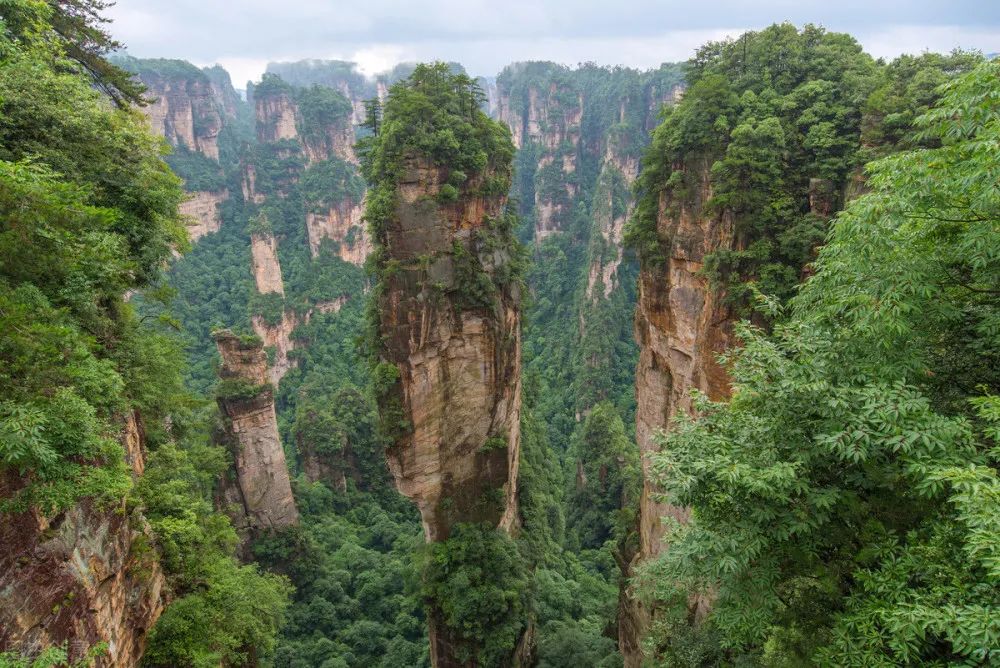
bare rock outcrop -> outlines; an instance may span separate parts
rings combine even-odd
[[[645,262],[640,273],[639,300],[635,320],[635,338],[641,349],[636,375],[637,414],[636,433],[641,453],[644,481],[639,510],[640,549],[634,560],[635,564],[657,556],[664,548],[661,518],[669,516],[683,522],[689,519],[689,510],[656,501],[656,486],[650,474],[650,456],[659,449],[653,438],[656,431],[668,428],[670,419],[679,412],[692,412],[690,392],[696,388],[716,401],[728,397],[730,390],[728,374],[716,358],[733,343],[732,326],[735,316],[701,271],[706,254],[722,249],[734,249],[737,244],[733,220],[729,214],[708,214],[702,207],[711,196],[708,163],[689,166],[700,182],[693,198],[682,202],[670,202],[666,195],[661,196],[657,225],[664,258],[662,263]],[[639,667],[642,659],[638,641],[648,624],[650,612],[634,599],[627,602],[633,607],[623,615],[631,621],[626,630],[632,637],[622,637],[620,642],[627,667]],[[702,614],[707,602],[696,597],[689,601],[695,618]]]
[[[274,236],[268,233],[253,233],[251,237],[251,252],[252,270],[258,292],[262,294],[273,293],[284,295],[284,288],[280,264],[277,253],[277,242]]]
[[[266,94],[256,94],[255,99],[256,127],[258,142],[267,143],[283,140],[295,140],[299,137],[296,122],[296,107],[290,90]]]
[[[284,311],[280,321],[270,324],[262,315],[256,315],[252,317],[251,321],[254,332],[262,341],[263,347],[274,350],[274,359],[268,370],[268,377],[272,385],[277,388],[282,378],[293,368],[297,366],[297,361],[289,355],[295,347],[292,333],[299,323],[299,319],[293,311]]]
[[[0,527],[0,651],[14,650],[31,656],[49,646],[66,644],[72,662],[86,657],[88,649],[104,642],[108,650],[94,664],[99,668],[131,668],[139,664],[149,631],[165,607],[167,595],[165,580],[151,545],[152,537],[140,512],[128,510],[124,501],[106,507],[86,498],[51,518],[34,509],[25,512],[4,514]],[[120,440],[135,474],[140,476],[144,467],[142,426],[136,415],[127,416]],[[9,498],[23,486],[23,478],[10,471],[0,474],[0,498]]]
[[[261,340],[247,340],[223,329],[213,334],[222,360],[217,398],[225,429],[224,439],[233,457],[232,478],[223,485],[221,497],[230,507],[235,506],[234,521],[244,540],[262,530],[277,529],[297,524],[299,517],[291,489],[289,474],[278,431],[273,392],[268,371],[267,359]]]
[[[221,224],[221,215],[219,209],[220,204],[228,199],[229,192],[224,190],[219,192],[203,191],[190,192],[188,197],[179,207],[179,212],[188,218],[187,232],[190,239],[193,243],[205,235],[219,231]]]
[[[152,131],[166,138],[172,145],[199,152],[213,160],[219,160],[218,136],[223,126],[226,112],[225,103],[220,97],[220,89],[206,75],[192,66],[188,66],[190,72],[184,75],[156,73],[152,71],[140,70],[139,76],[148,89],[147,96],[152,100],[151,104],[141,108],[149,120]]]
[[[580,143],[584,101],[582,93],[576,93],[553,81],[548,86],[528,85],[525,100],[512,100],[511,91],[499,86],[497,93],[497,111],[499,119],[510,127],[516,148],[522,149],[531,143],[539,153],[536,176],[535,201],[535,239],[539,241],[563,230],[572,211],[571,201],[579,189],[573,176],[576,170]]]
[[[454,204],[437,206],[427,200],[437,195],[448,171],[415,159],[407,162],[398,190],[397,208],[386,235],[387,255],[402,266],[386,278],[380,328],[386,340],[385,361],[399,370],[398,396],[404,416],[412,426],[388,451],[389,466],[402,493],[415,501],[420,510],[427,540],[444,540],[455,522],[490,521],[510,530],[517,518],[516,483],[520,444],[520,324],[519,295],[515,286],[498,295],[493,308],[465,308],[457,291],[469,288],[460,284],[461,259],[455,252],[456,245],[469,254],[488,253],[479,247],[476,232],[486,224],[487,217],[499,215],[505,198],[473,195],[483,177],[473,178]],[[497,271],[511,258],[490,251],[483,264]],[[483,495],[491,490],[503,490],[500,502],[484,502]]]
[[[323,239],[330,239],[337,247],[336,253],[343,261],[362,266],[371,251],[371,243],[362,221],[363,203],[355,203],[351,198],[347,198],[321,212],[310,211],[306,215],[306,224],[310,250],[313,257],[318,257]]]

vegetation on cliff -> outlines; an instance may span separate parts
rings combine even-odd
[[[1000,132],[997,84],[1000,66],[993,60],[937,89],[942,100],[916,119],[916,134],[903,142],[923,146],[883,158],[867,166],[869,193],[853,200],[835,220],[808,279],[771,335],[745,324],[739,331],[744,346],[729,355],[735,390],[729,403],[699,402],[700,419],[679,418],[665,437],[656,468],[671,501],[694,508],[692,524],[672,527],[670,550],[650,573],[662,598],[669,598],[674,588],[713,591],[715,608],[702,632],[719,640],[712,651],[683,654],[667,628],[652,638],[665,666],[741,660],[770,665],[985,665],[995,662],[1000,645],[998,567],[1000,481],[997,477],[999,305],[995,288],[1000,278],[996,147]],[[770,299],[763,305],[773,314],[780,307]]]
[[[185,248],[186,240],[177,207],[182,197],[180,182],[163,161],[162,141],[150,135],[139,113],[112,105],[102,91],[112,91],[119,102],[140,86],[101,57],[103,42],[86,54],[87,39],[102,34],[95,15],[101,3],[53,3],[19,0],[5,4],[0,41],[0,340],[0,469],[19,478],[19,492],[0,501],[3,515],[33,507],[51,518],[89,497],[108,508],[136,507],[148,523],[175,602],[160,619],[146,659],[153,665],[214,665],[252,655],[263,656],[273,643],[287,593],[282,581],[238,564],[232,556],[236,533],[210,503],[211,477],[221,455],[198,430],[197,401],[181,386],[182,353],[160,322],[139,317],[126,295],[146,288],[148,299],[172,248]],[[134,486],[120,439],[126,415],[140,422],[150,461]],[[267,599],[266,615],[250,605],[257,596]],[[143,533],[136,533],[134,550],[148,549]]]
[[[974,64],[980,56],[969,54],[906,56],[885,67],[866,54],[854,38],[810,25],[800,30],[787,23],[744,34],[740,39],[706,44],[689,63],[685,96],[676,107],[665,109],[662,123],[656,128],[638,185],[641,196],[626,237],[648,266],[662,265],[669,242],[656,227],[663,206],[667,216],[677,216],[683,207],[692,216],[732,217],[736,240],[733,248],[720,249],[706,258],[706,272],[731,303],[741,308],[752,307],[752,286],[783,301],[791,297],[816,249],[824,241],[829,217],[841,208],[864,163],[875,155],[915,141],[908,131],[909,120],[934,99],[937,85]]]

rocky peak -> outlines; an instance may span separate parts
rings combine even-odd
[[[290,90],[264,94],[259,91],[254,96],[256,120],[256,127],[258,142],[266,143],[284,140],[294,140],[298,138],[298,133],[295,121],[295,106]]]
[[[386,277],[379,326],[386,340],[384,356],[400,373],[395,396],[412,428],[400,436],[388,452],[389,464],[401,492],[417,502],[428,541],[444,540],[455,522],[488,521],[510,529],[516,519],[516,483],[520,438],[520,331],[519,296],[514,286],[498,294],[494,309],[464,307],[460,291],[472,287],[461,284],[466,253],[479,256],[487,270],[498,270],[510,259],[481,247],[476,233],[490,217],[499,215],[505,197],[478,195],[478,185],[492,174],[485,173],[471,179],[455,202],[438,206],[434,204],[448,171],[419,158],[407,159],[398,187],[397,205],[386,235],[387,258],[400,263],[401,269]],[[501,493],[499,500],[484,501],[492,489]]]
[[[315,87],[308,89],[294,88],[275,75],[268,75],[254,90],[257,138],[262,144],[291,139],[298,142],[309,166],[334,158],[353,163],[357,162],[353,149],[354,139],[354,107],[348,98],[328,88]]]
[[[278,432],[273,393],[263,343],[256,337],[240,337],[226,329],[213,334],[222,362],[219,372],[220,383],[217,392],[217,400],[224,423],[224,438],[233,458],[233,480],[223,485],[221,498],[235,513],[234,522],[245,540],[262,530],[277,529],[298,523],[298,514],[292,494],[289,474]]]
[[[235,91],[227,83],[228,76],[224,79],[215,74],[213,76],[183,61],[151,60],[128,60],[125,65],[136,72],[138,77],[147,88],[147,96],[152,102],[141,109],[147,117],[154,132],[164,137],[174,146],[198,152],[213,160],[219,160],[218,138],[225,122],[236,115]]]

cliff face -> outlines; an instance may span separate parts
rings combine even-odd
[[[535,226],[534,236],[537,241],[565,230],[566,218],[572,213],[571,200],[579,192],[575,176],[581,133],[581,122],[583,114],[583,95],[565,84],[553,82],[546,85],[529,83],[519,99],[513,99],[509,90],[504,88],[497,91],[497,111],[499,119],[510,127],[516,148],[523,149],[530,143],[538,156],[535,175],[536,185],[534,192]]]
[[[140,77],[148,89],[147,96],[153,99],[152,103],[142,108],[149,120],[153,131],[164,137],[174,146],[182,146],[189,150],[198,152],[213,160],[219,160],[218,137],[223,126],[225,110],[224,96],[220,95],[219,86],[214,86],[207,76],[172,77],[140,72]]]
[[[268,233],[256,233],[251,236],[251,247],[252,271],[258,292],[262,294],[273,293],[284,295],[284,288],[280,264],[277,253],[277,242],[274,236]]]
[[[334,158],[351,163],[357,162],[354,152],[353,106],[348,114],[331,119],[315,127],[309,127],[293,90],[255,94],[256,129],[258,141],[262,143],[290,140],[299,142],[307,164],[312,165]]]
[[[267,367],[267,357],[260,342],[246,342],[225,329],[213,335],[223,362],[219,374],[222,382],[217,400],[225,423],[225,437],[234,460],[233,481],[223,489],[224,500],[237,506],[236,526],[244,537],[265,529],[278,529],[298,523],[298,514],[292,494],[288,469],[278,432],[273,393]]]
[[[659,450],[652,438],[657,430],[665,429],[675,414],[692,411],[690,391],[697,388],[715,401],[728,397],[730,390],[728,375],[715,358],[733,343],[732,326],[735,316],[723,301],[724,296],[710,286],[708,278],[700,274],[706,255],[714,251],[736,248],[733,219],[728,214],[710,215],[702,211],[703,204],[711,197],[709,163],[687,166],[697,176],[699,184],[692,199],[682,202],[669,202],[666,196],[661,196],[656,230],[663,244],[664,264],[642,266],[639,282],[639,301],[635,318],[635,336],[641,350],[636,372],[636,394],[637,404],[636,435],[642,456],[643,487],[639,510],[640,549],[634,564],[657,556],[664,549],[661,517],[670,516],[682,522],[689,520],[689,510],[655,501],[656,486],[651,480],[649,455]],[[627,615],[631,620],[621,643],[627,666],[641,666],[642,656],[638,642],[649,622],[649,612],[637,601],[632,600]],[[695,598],[689,601],[695,618],[706,610],[707,601]]]
[[[294,140],[298,138],[298,131],[296,125],[296,106],[293,101],[291,93],[280,92],[266,95],[259,94],[255,96],[256,129],[258,141],[262,143],[274,142],[282,140]]]
[[[138,664],[145,647],[147,634],[167,603],[165,581],[151,546],[152,539],[141,515],[128,511],[124,503],[104,508],[87,499],[55,517],[47,517],[36,511],[5,515],[0,525],[0,627],[0,651],[12,648],[28,655],[50,646],[67,643],[71,661],[82,659],[89,648],[102,642],[107,644],[107,653],[96,661],[98,667],[130,668]],[[141,424],[135,416],[128,416],[121,439],[134,472],[139,475],[144,467]],[[17,475],[9,471],[0,478],[0,498],[10,497],[24,483]]]
[[[662,239],[669,239],[666,251],[666,263],[661,267],[644,267],[640,274],[639,301],[635,322],[635,334],[641,350],[636,379],[637,411],[637,438],[643,455],[657,450],[652,438],[655,431],[666,427],[675,413],[691,411],[690,390],[698,389],[717,401],[729,395],[728,375],[715,358],[732,344],[733,313],[721,302],[723,295],[711,288],[707,277],[700,275],[705,255],[714,251],[734,248],[734,226],[729,215],[710,217],[702,214],[699,205],[710,197],[707,168],[698,170],[702,180],[701,198],[696,204],[682,203],[678,215],[667,215],[667,201],[662,203],[657,228]],[[659,515],[670,514],[686,520],[685,511],[656,504],[649,496],[652,490],[647,477],[643,495],[641,543],[643,557],[655,556],[662,548]],[[648,466],[648,458],[643,456],[644,473]]]
[[[364,228],[362,217],[364,208],[363,202],[357,203],[349,197],[321,212],[310,212],[306,214],[306,222],[310,251],[313,257],[318,256],[322,240],[329,239],[336,244],[336,254],[343,260],[359,266],[363,265],[371,249],[371,242]]]
[[[229,196],[228,191],[223,190],[218,192],[204,191],[197,191],[190,193],[188,199],[181,203],[179,210],[181,214],[189,217],[191,222],[187,227],[189,237],[192,242],[196,242],[200,238],[207,234],[217,232],[221,226],[221,219],[219,207]]]
[[[176,150],[196,152],[216,163],[219,159],[219,136],[225,126],[236,118],[240,101],[225,70],[215,67],[202,70],[181,61],[147,60],[127,60],[125,66],[134,71],[148,90],[146,96],[153,101],[140,109],[147,117],[153,132],[165,138]],[[196,182],[187,187],[191,197],[180,206],[181,213],[189,217],[188,233],[191,240],[196,241],[206,234],[218,231],[221,225],[220,203],[228,199],[229,193],[221,183],[207,187]],[[187,179],[183,168],[175,167],[181,177]]]
[[[476,233],[485,225],[484,217],[499,215],[505,198],[472,194],[489,174],[471,180],[455,203],[436,207],[426,201],[438,194],[448,172],[417,159],[408,161],[398,188],[397,207],[387,232],[386,249],[389,258],[402,266],[386,278],[379,326],[386,341],[386,360],[399,370],[398,394],[403,414],[411,426],[386,453],[399,490],[417,503],[428,541],[444,540],[456,522],[488,521],[510,531],[517,518],[516,484],[520,445],[520,327],[519,294],[514,286],[498,295],[494,309],[464,308],[455,290],[469,289],[461,283],[463,259],[455,251],[479,256],[488,271],[500,271],[510,259],[501,252],[482,248]]]

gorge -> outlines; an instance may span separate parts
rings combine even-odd
[[[689,61],[649,69],[515,62],[493,77],[471,77],[459,63],[407,64],[367,77],[351,62],[325,60],[275,63],[239,92],[223,68],[99,53],[117,85],[67,63],[58,8],[27,3],[36,14],[0,35],[0,381],[0,666],[282,666],[485,668],[491,666],[934,665],[945,658],[988,663],[996,657],[996,464],[996,211],[997,63],[967,52],[876,61],[849,35],[782,23],[704,47]],[[908,613],[922,620],[926,634],[899,621]]]

